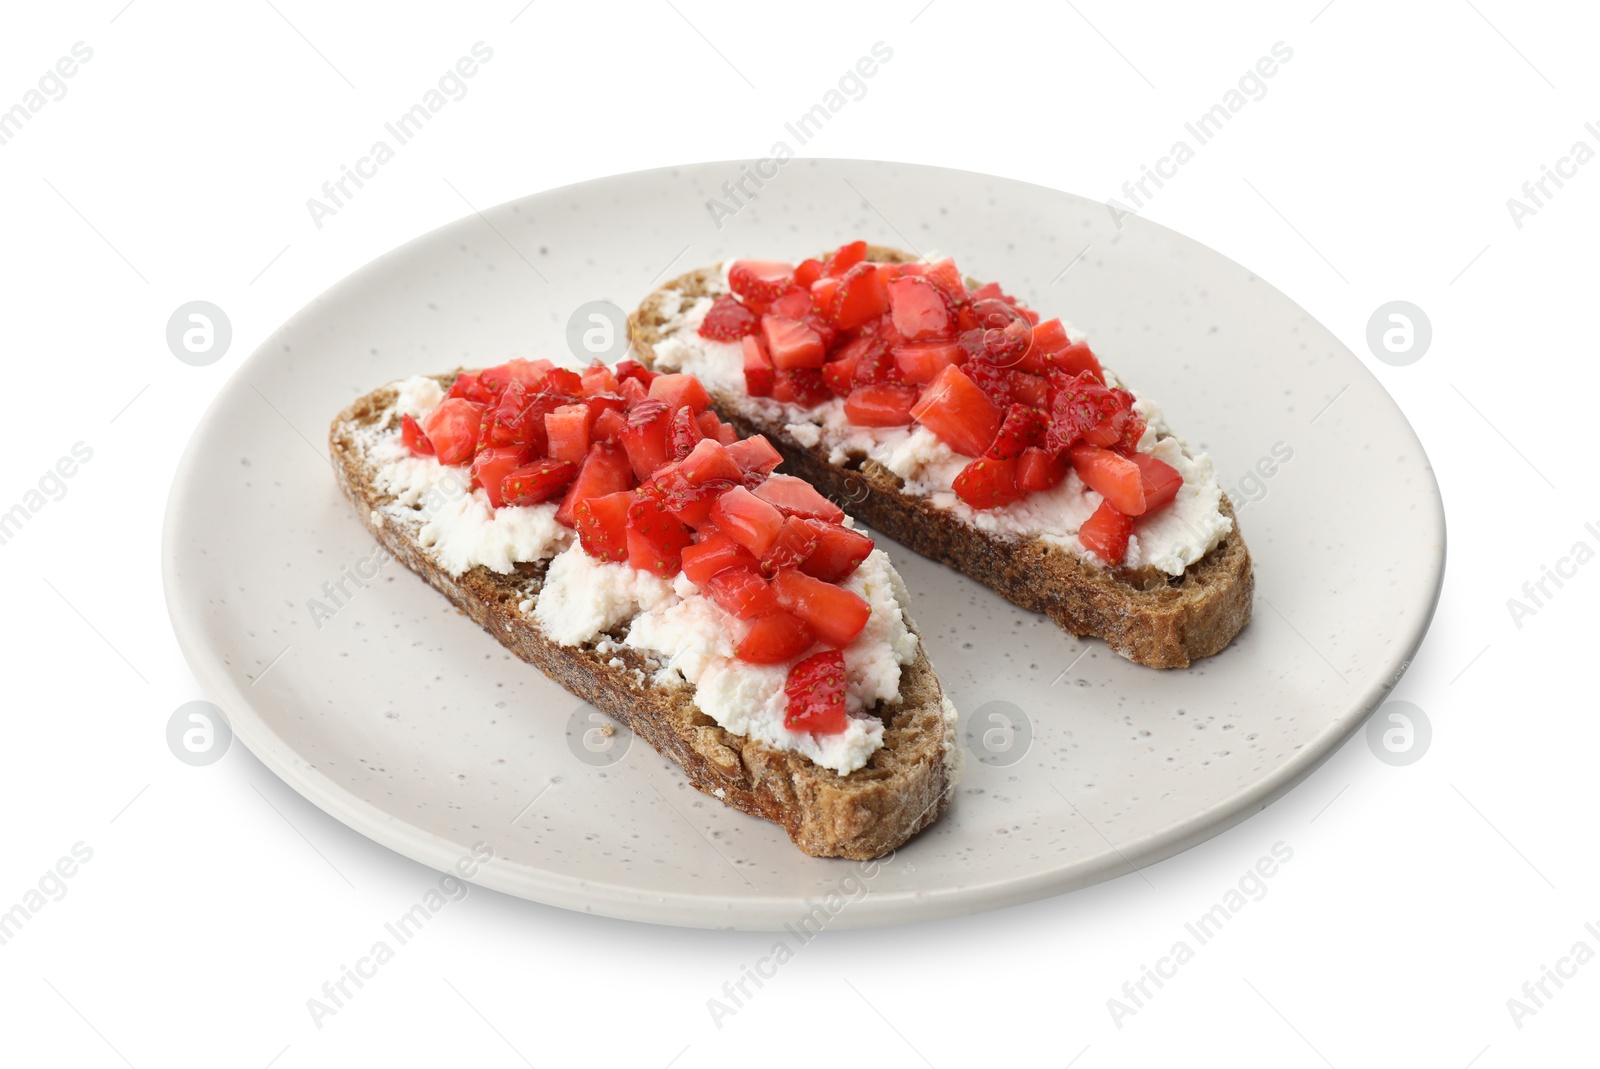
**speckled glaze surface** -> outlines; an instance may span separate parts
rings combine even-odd
[[[1349,735],[1394,684],[1423,638],[1443,578],[1445,531],[1441,499],[1424,451],[1398,408],[1356,358],[1300,308],[1244,268],[1182,236],[1132,216],[1117,230],[1104,205],[1045,188],[966,172],[890,163],[793,160],[719,230],[705,205],[741,168],[732,161],[634,173],[539,194],[455,222],[383,256],[316,299],[258,348],[202,419],[173,483],[163,549],[168,608],[189,663],[240,739],[286,782],[343,822],[415,860],[445,870],[483,841],[495,850],[476,882],[528,899],[617,917],[708,928],[864,927],[966,913],[1036,899],[1123,874],[1200,842],[1256,811],[1298,782]],[[1171,425],[1214,459],[1256,560],[1256,617],[1228,650],[1185,671],[1145,670],[1007,604],[977,584],[887,543],[944,686],[962,713],[968,771],[949,812],[928,832],[877,865],[804,857],[777,828],[699,794],[644,743],[599,735],[578,701],[508,653],[399,564],[385,563],[335,487],[323,445],[329,420],[355,396],[396,377],[568,352],[568,318],[584,303],[606,299],[625,311],[668,276],[734,254],[792,258],[854,238],[956,256],[964,269],[1084,328],[1104,361],[1166,407]]]

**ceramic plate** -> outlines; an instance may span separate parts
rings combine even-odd
[[[791,160],[742,208],[721,193],[742,164],[722,162],[628,174],[539,194],[461,219],[377,259],[307,306],[245,361],[200,423],[175,479],[166,522],[163,571],[174,628],[193,669],[238,736],[277,775],[337,819],[406,856],[444,870],[484,842],[494,855],[475,881],[535,901],[624,918],[700,927],[869,926],[974,912],[1052,895],[1132,871],[1204,840],[1270,803],[1323,761],[1386,695],[1422,640],[1442,582],[1446,536],[1440,495],[1423,449],[1397,405],[1336,337],[1250,271],[1178,234],[1131,216],[1117,229],[1103,204],[1037,186],[954,170],[888,163]],[[1012,606],[970,580],[885,543],[906,581],[932,660],[963,717],[968,772],[947,815],[892,858],[871,866],[802,856],[775,825],[742,815],[689,788],[673,766],[507,652],[402,566],[375,559],[375,546],[335,487],[324,445],[329,419],[360,392],[405,375],[582,351],[621,355],[609,323],[669,276],[734,254],[794,258],[855,238],[956,256],[963,269],[1085,329],[1103,360],[1165,406],[1171,426],[1214,458],[1254,556],[1258,596],[1253,621],[1227,651],[1183,672],[1143,669]]]

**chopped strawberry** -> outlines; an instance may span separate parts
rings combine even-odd
[[[812,299],[809,292],[797,288],[787,292],[777,300],[770,303],[761,314],[769,314],[792,319],[802,319],[813,311]]]
[[[827,316],[839,291],[840,279],[832,277],[821,277],[811,283],[808,289],[811,310]]]
[[[686,374],[658,374],[650,384],[648,397],[665,402],[674,409],[687,405],[697,414],[710,406],[710,399],[706,389],[695,376]]]
[[[1146,428],[1145,420],[1131,408],[1132,396],[1125,391],[1114,390],[1113,395],[1119,395],[1118,402],[1129,406],[1117,408],[1103,423],[1085,430],[1082,440],[1089,444],[1113,449],[1118,452],[1129,453],[1134,451]]]
[[[819,259],[810,258],[803,261],[796,267],[794,277],[795,285],[809,289],[813,283],[822,277],[824,266]]]
[[[597,417],[591,430],[591,438],[596,441],[619,441],[622,431],[627,425],[626,417],[621,409],[605,408]]]
[[[856,386],[846,400],[844,406],[845,413],[852,423],[862,426],[903,426],[912,422],[911,411],[918,401],[919,389],[913,385],[878,384]]]
[[[408,451],[417,456],[432,456],[435,452],[434,446],[415,419],[408,414],[402,416],[402,443]]]
[[[958,304],[966,301],[968,296],[963,279],[953,260],[948,257],[925,266],[922,276],[939,288],[953,304]]]
[[[637,362],[630,359],[626,359],[619,362],[615,367],[615,374],[620,384],[632,379],[638,379],[646,388],[655,377],[655,373]]]
[[[765,436],[757,434],[726,446],[727,453],[745,473],[753,472],[764,475],[770,472],[782,462],[781,455]]]
[[[743,472],[724,446],[712,438],[704,438],[698,442],[681,463],[680,468],[689,481],[696,484],[704,484],[713,480],[724,480],[732,482],[742,482]]]
[[[771,395],[774,378],[774,368],[761,338],[755,334],[742,338],[743,352],[743,370],[747,393],[753,397],[766,397]]]
[[[924,391],[910,414],[959,454],[980,457],[998,433],[1001,421],[1001,412],[959,367],[949,366],[944,369]]]
[[[1145,514],[1153,512],[1175,499],[1183,483],[1183,478],[1176,469],[1155,457],[1145,453],[1133,452],[1128,457],[1140,470],[1145,500]]]
[[[848,725],[845,702],[847,680],[843,655],[839,650],[826,650],[805,658],[789,670],[785,686],[787,701],[783,725],[789,730],[824,735],[841,733]]]
[[[1018,462],[1015,458],[997,459],[985,457],[972,461],[953,479],[953,488],[956,494],[973,509],[980,510],[1004,506],[1024,496],[1025,492],[1017,483]]]
[[[627,512],[626,539],[629,562],[635,567],[663,578],[670,578],[680,570],[682,550],[694,543],[688,527],[657,500],[637,496]]]
[[[583,501],[595,497],[631,489],[635,482],[627,453],[613,444],[595,443],[590,448],[556,514],[556,521],[568,527],[574,526],[576,506]]]
[[[779,370],[804,367],[813,368],[821,367],[825,359],[825,349],[818,334],[800,320],[769,314],[761,319],[762,334],[774,367]]]
[[[887,344],[880,340],[863,347],[855,364],[854,385],[898,384],[904,380],[893,352]]]
[[[648,394],[648,387],[644,379],[631,377],[621,381],[618,393],[624,400],[625,410],[630,408],[638,402],[647,398]]]
[[[574,400],[582,394],[582,382],[580,374],[572,369],[561,367],[551,367],[546,373],[544,388],[553,393],[565,394]]]
[[[764,302],[772,302],[783,296],[794,283],[794,269],[790,264],[773,261],[749,260],[737,260],[730,264],[728,278],[730,287],[734,293],[742,297]]]
[[[637,498],[631,490],[590,498],[580,503],[575,509],[576,529],[582,548],[590,555],[604,561],[620,562],[628,558],[628,547],[626,533],[628,511]]]
[[[597,363],[581,371],[582,393],[584,397],[613,393],[619,388],[619,381],[613,371],[602,364]]]
[[[817,579],[792,568],[784,568],[773,578],[772,587],[784,609],[796,615],[811,627],[818,640],[842,649],[851,644],[864,628],[870,616],[870,606],[863,598],[834,584]]]
[[[1020,457],[1025,448],[1042,444],[1048,422],[1043,412],[1020,404],[1011,404],[996,438],[985,455],[997,459]]]
[[[743,567],[729,567],[718,572],[705,583],[705,591],[721,608],[740,619],[750,619],[782,608],[768,581],[749,568]]]
[[[1051,489],[1063,480],[1070,466],[1065,455],[1053,453],[1041,448],[1031,446],[1024,449],[1019,457],[1016,478],[1019,488],[1028,492],[1036,492]]]
[[[835,396],[847,397],[854,388],[854,379],[857,362],[857,354],[853,354],[848,357],[831,359],[822,367],[821,372],[823,380],[827,387]]]
[[[850,269],[866,259],[867,251],[867,244],[863,239],[844,244],[824,258],[823,274],[834,277],[842,276]]]
[[[709,525],[712,506],[720,494],[740,483],[722,478],[711,479],[702,483],[693,481],[685,474],[681,463],[673,463],[660,468],[644,486],[670,511],[684,523],[696,528]]]
[[[801,367],[780,370],[776,372],[772,396],[774,400],[806,407],[814,407],[824,403],[833,396],[818,369]]]
[[[909,341],[918,341],[949,338],[955,323],[945,296],[931,281],[917,277],[900,277],[887,285],[887,293],[895,327]]]
[[[472,477],[475,483],[483,488],[493,508],[499,508],[503,505],[502,481],[506,476],[519,467],[528,459],[525,447],[519,446],[504,447],[490,447],[478,451],[471,464]]]
[[[812,519],[810,526],[818,541],[818,545],[798,567],[807,574],[827,582],[838,582],[851,575],[872,550],[874,544],[870,538],[858,531],[835,524]]]
[[[1061,372],[1051,371],[1049,375],[1050,389],[1051,423],[1047,433],[1046,448],[1060,453],[1084,437],[1086,433],[1110,421],[1116,413],[1126,407],[1126,402],[1115,392],[1106,388],[1086,371],[1071,378]]]
[[[759,498],[743,487],[736,487],[719,496],[711,508],[711,518],[718,528],[759,558],[765,554],[777,537],[784,518],[775,506]]]
[[[1080,527],[1078,537],[1085,547],[1112,567],[1118,565],[1124,560],[1134,525],[1131,518],[1119,512],[1109,500],[1101,502],[1094,513]]]
[[[1068,340],[1065,328],[1058,317],[1040,323],[1034,327],[1029,348],[1015,366],[1020,369],[1041,375],[1046,369],[1046,355],[1054,354],[1067,347]]]
[[[789,516],[784,519],[776,537],[761,558],[760,567],[763,574],[771,575],[781,568],[793,567],[803,562],[817,547],[819,539],[811,529],[808,521],[794,516]]]
[[[1047,381],[1040,376],[1019,370],[1011,370],[1009,374],[1010,393],[1016,402],[1038,409],[1047,410],[1049,393]]]
[[[697,330],[700,335],[711,340],[726,341],[736,341],[745,336],[755,333],[759,328],[759,317],[746,308],[732,295],[725,294],[717,297]]]
[[[544,387],[548,373],[554,365],[548,360],[529,360],[514,358],[500,365],[485,369],[478,373],[478,379],[484,388],[497,393],[503,391],[512,381],[520,383],[527,393],[534,394]]]
[[[802,653],[814,643],[814,636],[810,626],[795,616],[781,609],[756,618],[735,648],[735,656],[749,663],[766,664],[781,664]]]
[[[673,410],[665,401],[646,399],[635,404],[628,414],[627,423],[621,434],[621,441],[636,477],[642,481],[668,461],[667,437],[673,418]]]
[[[827,310],[828,319],[840,330],[853,329],[882,314],[889,308],[889,295],[875,265],[868,263],[858,263],[840,276],[838,288]]]
[[[949,341],[911,342],[893,349],[893,357],[905,382],[917,384],[925,384],[931,382],[945,366],[963,363],[967,356],[957,343]]]
[[[1098,382],[1103,383],[1105,376],[1098,360],[1084,341],[1071,344],[1056,352],[1045,355],[1042,359],[1046,369],[1055,369],[1069,376],[1077,376],[1086,371]]]
[[[446,399],[424,418],[422,429],[433,446],[439,463],[446,465],[458,465],[470,460],[474,453],[479,434],[481,418],[486,406],[460,397],[451,397]]]
[[[1025,313],[1006,301],[994,299],[980,299],[973,302],[968,313],[969,321],[982,331],[983,348],[988,360],[999,367],[1012,367],[1020,362],[1030,347],[1032,334],[1032,327]]]
[[[754,495],[773,505],[787,515],[820,520],[830,523],[839,523],[844,517],[844,511],[823,495],[807,481],[793,476],[773,474],[753,490]]]
[[[484,405],[492,403],[497,393],[482,383],[478,375],[471,373],[461,373],[455,380],[446,395],[446,399],[461,399]]]
[[[706,438],[717,440],[722,426],[722,422],[713,410],[708,409],[698,415],[694,420],[702,435]]]
[[[681,556],[683,572],[699,587],[705,587],[711,578],[725,569],[734,568],[746,568],[754,571],[758,566],[758,562],[752,554],[727,534],[717,531],[695,544],[684,549]]]
[[[1079,444],[1070,449],[1070,457],[1073,468],[1086,485],[1107,500],[1117,511],[1126,516],[1142,515],[1147,509],[1140,466],[1128,458],[1093,445]]]
[[[667,455],[669,460],[680,460],[687,456],[704,436],[698,424],[693,410],[689,406],[685,405],[676,409],[672,417],[667,436]]]
[[[1016,399],[1013,388],[1015,372],[991,363],[986,359],[971,359],[961,366],[963,371],[996,406],[1001,411],[1006,410]]]
[[[503,504],[513,506],[533,505],[550,499],[561,493],[579,473],[579,467],[571,462],[541,458],[511,471],[502,478],[500,493]]]
[[[547,453],[551,458],[580,463],[587,454],[590,443],[590,432],[594,417],[590,406],[581,403],[561,406],[544,416],[544,422],[547,439]]]

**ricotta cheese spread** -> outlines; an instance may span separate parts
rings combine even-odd
[[[735,658],[733,650],[746,625],[720,608],[683,573],[668,581],[622,563],[604,562],[588,555],[555,516],[558,503],[492,508],[483,490],[470,488],[468,470],[411,454],[396,431],[377,431],[363,439],[374,486],[396,498],[376,512],[379,525],[392,519],[417,527],[416,540],[445,571],[457,576],[475,566],[510,574],[519,562],[550,561],[540,592],[518,605],[556,643],[606,650],[621,645],[648,653],[659,665],[653,684],[695,687],[694,704],[729,732],[802,754],[820,766],[845,775],[863,766],[883,744],[884,723],[867,712],[879,703],[900,700],[901,668],[915,660],[918,638],[907,626],[902,606],[909,599],[902,581],[883,552],[875,549],[841,586],[865,598],[872,612],[862,633],[845,649],[847,730],[828,736],[784,728],[788,665],[754,665]],[[418,376],[397,383],[393,412],[421,419],[444,399],[434,379]],[[622,629],[620,642],[607,637]]]
[[[742,345],[700,337],[697,330],[713,302],[713,297],[686,298],[666,290],[660,295],[663,338],[653,346],[658,369],[695,374],[715,396],[733,399],[751,417],[768,423],[781,421],[786,431],[806,448],[826,447],[830,463],[841,464],[853,456],[870,458],[902,478],[905,493],[925,498],[980,530],[1017,538],[1038,538],[1094,560],[1076,534],[1102,500],[1071,470],[1058,486],[995,509],[973,511],[952,490],[954,478],[973,458],[956,453],[924,427],[863,427],[850,423],[840,397],[811,409],[745,394]],[[1232,522],[1221,510],[1221,489],[1208,454],[1194,454],[1170,431],[1157,404],[1142,397],[1133,406],[1148,424],[1138,448],[1176,468],[1184,482],[1171,505],[1138,520],[1123,565],[1130,568],[1152,567],[1175,577],[1206,555],[1232,530]],[[1084,334],[1063,321],[1071,341],[1084,341]],[[710,289],[727,293],[726,263],[721,283]],[[1113,373],[1106,368],[1107,385],[1120,385]]]

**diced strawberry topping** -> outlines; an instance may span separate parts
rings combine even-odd
[[[789,670],[785,687],[787,703],[783,725],[789,730],[827,735],[844,731],[848,725],[845,703],[847,681],[843,656],[839,650],[826,650],[805,658]]]
[[[772,396],[774,400],[806,407],[814,407],[827,401],[833,396],[818,369],[801,367],[776,371]]]
[[[798,566],[817,548],[818,539],[807,520],[791,516],[784,519],[776,536],[760,560],[760,568],[763,574],[770,575],[780,569]]]
[[[813,487],[809,482],[792,476],[773,474],[753,489],[754,495],[773,505],[786,515],[821,520],[835,525],[844,519],[843,510]]]
[[[902,426],[912,422],[912,410],[918,401],[919,391],[915,385],[876,384],[856,386],[845,401],[844,410],[851,422],[861,426]]]
[[[875,265],[870,263],[859,263],[843,273],[826,313],[830,322],[839,330],[853,329],[882,314],[889,308],[889,295]]]
[[[985,457],[970,462],[953,480],[953,488],[958,497],[975,510],[981,510],[1003,506],[1021,498],[1026,493],[1017,482],[1018,461],[1014,458],[998,459]]]
[[[817,546],[799,566],[804,573],[828,582],[840,582],[854,572],[874,547],[872,540],[861,532],[836,524],[813,520],[808,522],[817,539]]]
[[[905,382],[919,384],[929,384],[946,366],[962,364],[966,356],[959,344],[949,341],[911,342],[893,349],[893,357]]]
[[[726,446],[727,453],[744,472],[764,475],[770,472],[782,462],[781,455],[765,436],[757,434]]]
[[[1104,373],[1098,360],[1085,342],[1073,343],[1058,351],[1044,355],[1042,361],[1046,370],[1053,369],[1074,377],[1087,371],[1097,382],[1104,383]]]
[[[627,512],[626,535],[628,559],[632,566],[664,578],[671,578],[680,568],[682,550],[694,543],[690,529],[658,500],[637,495]]]
[[[996,438],[985,455],[997,459],[1006,459],[1020,456],[1027,447],[1039,445],[1043,442],[1047,421],[1043,411],[1020,404],[1011,404]]]
[[[1070,467],[1065,455],[1052,453],[1042,448],[1027,447],[1017,459],[1017,485],[1026,492],[1037,492],[1051,489],[1062,481]]]
[[[742,339],[744,359],[743,368],[747,393],[753,397],[766,397],[771,395],[774,379],[774,370],[771,359],[761,338],[756,335],[749,335]]]
[[[819,368],[824,362],[825,350],[819,335],[802,321],[769,313],[761,319],[762,335],[774,367],[779,370],[795,368]]]
[[[582,393],[585,397],[614,393],[619,387],[619,381],[613,371],[602,364],[597,363],[581,371]]]
[[[1176,469],[1157,458],[1145,453],[1133,452],[1128,456],[1140,470],[1146,508],[1145,514],[1153,512],[1175,499],[1183,483],[1182,477]]]
[[[880,340],[874,340],[861,349],[855,364],[854,385],[896,384],[902,382],[903,378],[894,353],[886,343]]]
[[[803,261],[796,267],[794,277],[795,284],[800,287],[808,289],[823,275],[824,265],[820,260],[812,258]]]
[[[594,441],[620,442],[622,432],[628,423],[623,409],[605,408],[597,417],[591,430],[591,436]]]
[[[1078,536],[1084,546],[1108,564],[1114,566],[1121,564],[1126,554],[1130,537],[1133,532],[1133,520],[1116,509],[1109,500],[1104,500],[1080,528]]]
[[[835,277],[841,276],[853,267],[866,259],[868,247],[864,240],[857,240],[843,245],[825,258],[823,264],[823,274]]]
[[[527,457],[523,446],[491,447],[479,450],[473,459],[471,469],[474,482],[483,487],[492,507],[499,508],[503,503],[502,483],[505,477],[521,466]]]
[[[886,288],[895,328],[909,341],[918,341],[948,338],[953,331],[954,321],[946,296],[931,282],[921,277],[900,277],[889,283]]]
[[[744,568],[754,571],[759,565],[757,559],[727,534],[718,531],[682,551],[682,569],[691,581],[701,588],[705,587],[713,576],[728,568]]]
[[[544,387],[548,373],[554,366],[549,360],[529,360],[514,358],[500,365],[482,370],[477,376],[484,389],[497,393],[504,391],[511,382],[517,382],[531,395]]]
[[[614,373],[621,384],[631,379],[638,379],[646,388],[655,377],[655,373],[637,362],[630,359],[626,359],[619,362],[615,367]]]
[[[772,581],[772,587],[784,609],[796,615],[811,627],[818,640],[841,649],[851,644],[864,628],[870,616],[870,606],[863,598],[834,584],[817,579],[791,567],[779,571]]]
[[[759,317],[744,306],[732,295],[724,294],[716,297],[698,329],[698,334],[708,339],[722,341],[737,341],[744,336],[755,333],[759,328]]]
[[[741,486],[731,489],[716,499],[711,511],[711,519],[719,528],[758,558],[762,557],[771,546],[782,526],[784,517],[778,509]]]
[[[415,419],[408,414],[402,416],[402,443],[408,451],[417,456],[432,456],[435,452],[434,446]]]
[[[627,531],[628,511],[637,498],[632,491],[622,491],[597,497],[592,497],[578,504],[575,510],[575,527],[584,551],[602,561],[619,562],[628,559]]]
[[[1139,465],[1128,458],[1094,445],[1079,444],[1070,450],[1070,457],[1073,468],[1088,487],[1098,493],[1124,516],[1140,516],[1148,509],[1143,487],[1143,476]]]
[[[730,265],[728,276],[730,289],[738,296],[762,302],[772,302],[783,296],[794,283],[794,269],[790,264],[773,261],[749,260],[737,260]]]
[[[731,482],[742,482],[743,471],[725,447],[712,438],[703,438],[680,463],[680,469],[692,483],[703,484],[715,480],[725,480]]]
[[[705,583],[705,591],[722,609],[741,619],[748,619],[778,610],[781,606],[769,582],[748,567],[729,567],[717,573]]]
[[[508,472],[502,479],[500,493],[502,504],[518,506],[538,504],[559,495],[577,477],[579,466],[569,462],[545,458],[535,461]]]
[[[959,367],[949,366],[944,369],[924,391],[910,414],[953,450],[963,455],[977,457],[984,453],[1000,429],[1001,412]]]
[[[962,276],[952,259],[947,258],[925,265],[922,276],[942,291],[952,304],[958,304],[966,301],[968,296]]]
[[[676,409],[672,417],[667,436],[667,453],[669,460],[680,460],[686,457],[704,437],[693,410],[689,406],[685,405]]]
[[[635,482],[632,468],[625,450],[609,443],[595,443],[590,448],[556,514],[556,521],[568,527],[574,526],[576,505],[590,498],[631,489]]]
[[[590,443],[590,430],[594,417],[589,405],[579,403],[561,406],[546,414],[544,418],[548,454],[555,459],[580,463],[587,454]]]
[[[1046,355],[1057,353],[1069,344],[1065,328],[1060,319],[1056,318],[1039,323],[1033,330],[1030,346],[1022,358],[1017,364],[1017,368],[1041,375],[1046,369]]]
[[[813,644],[814,636],[810,627],[795,615],[782,610],[778,610],[754,619],[744,636],[735,647],[735,656],[750,663],[765,664],[781,664],[797,656]]]
[[[648,399],[634,405],[629,414],[621,435],[621,441],[637,479],[644,479],[668,461],[667,435],[672,423],[673,410],[666,402]]]
[[[446,396],[447,399],[463,399],[479,404],[488,404],[495,398],[495,392],[482,384],[478,375],[471,373],[464,373],[457,376]]]
[[[697,378],[687,374],[658,374],[650,384],[648,397],[663,401],[674,409],[687,405],[696,414],[707,409],[710,404],[709,394]]]
[[[467,400],[463,397],[451,397],[442,402],[424,418],[422,429],[434,447],[439,464],[454,465],[465,463],[473,456],[478,439],[482,414],[485,410],[485,405]]]

